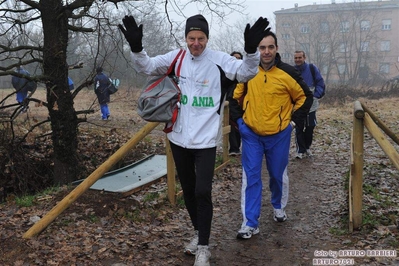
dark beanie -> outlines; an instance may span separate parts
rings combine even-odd
[[[185,36],[187,36],[188,32],[194,30],[198,30],[204,32],[206,35],[208,39],[209,37],[209,29],[207,20],[201,15],[199,14],[188,18],[186,22]]]
[[[97,67],[96,70],[97,73],[101,73],[103,71],[102,67]]]

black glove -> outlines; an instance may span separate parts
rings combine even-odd
[[[302,131],[304,130],[305,122],[304,120],[292,119],[294,120],[290,121],[294,123],[294,128],[297,130]]]
[[[269,22],[267,18],[259,17],[259,18],[251,28],[249,23],[248,25],[247,23],[244,33],[244,37],[245,45],[244,49],[246,53],[250,54],[255,53],[260,42],[263,38],[266,32],[270,31],[270,28],[266,28],[269,24]]]
[[[137,26],[137,24],[133,16],[125,16],[122,20],[124,27],[120,24],[118,26],[120,30],[121,30],[129,44],[132,52],[141,52],[143,49],[142,45],[143,29],[143,25]]]

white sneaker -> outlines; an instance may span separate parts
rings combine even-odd
[[[297,153],[296,158],[298,159],[302,159],[304,157],[304,153]]]
[[[233,152],[229,152],[229,156],[234,156],[241,155],[241,152],[239,151],[231,151]]]
[[[283,222],[287,220],[287,216],[284,209],[274,209],[274,217],[273,217],[276,222]]]
[[[313,155],[313,154],[310,149],[307,149],[306,152],[307,156],[312,157]]]
[[[190,243],[186,245],[184,253],[188,255],[196,255],[198,243],[199,238],[198,236],[198,232],[196,229],[194,237],[191,239]]]
[[[210,266],[210,264],[209,260],[211,256],[211,254],[209,250],[207,245],[198,245],[197,253],[196,254],[194,266]]]
[[[254,228],[249,226],[244,226],[238,231],[237,238],[240,239],[248,239],[252,237],[252,235],[255,235],[259,233],[259,227]]]

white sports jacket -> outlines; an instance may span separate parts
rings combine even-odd
[[[258,51],[253,54],[248,54],[244,56],[243,60],[238,60],[234,57],[226,53],[213,50],[206,48],[200,56],[193,56],[187,47],[185,56],[182,62],[178,60],[175,67],[176,74],[178,66],[182,64],[180,72],[179,85],[182,93],[178,118],[171,132],[167,134],[168,139],[173,143],[184,148],[199,149],[216,147],[221,137],[221,123],[223,116],[223,107],[225,94],[221,88],[225,86],[222,82],[224,76],[231,81],[245,82],[254,77],[257,73],[260,60],[260,55]],[[150,58],[144,50],[138,53],[131,53],[134,67],[137,72],[149,75],[161,75],[166,73],[169,67],[179,51],[179,48],[166,54]]]

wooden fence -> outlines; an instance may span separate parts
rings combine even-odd
[[[391,144],[385,137],[381,130],[397,144],[399,144],[399,140],[395,134],[368,108],[363,103],[356,101],[354,105],[354,112],[353,129],[351,139],[351,163],[349,183],[349,231],[353,232],[354,229],[358,229],[362,224],[362,210],[363,188],[363,162],[364,126],[366,127],[372,137],[374,138],[396,168],[399,169],[399,154]]]

